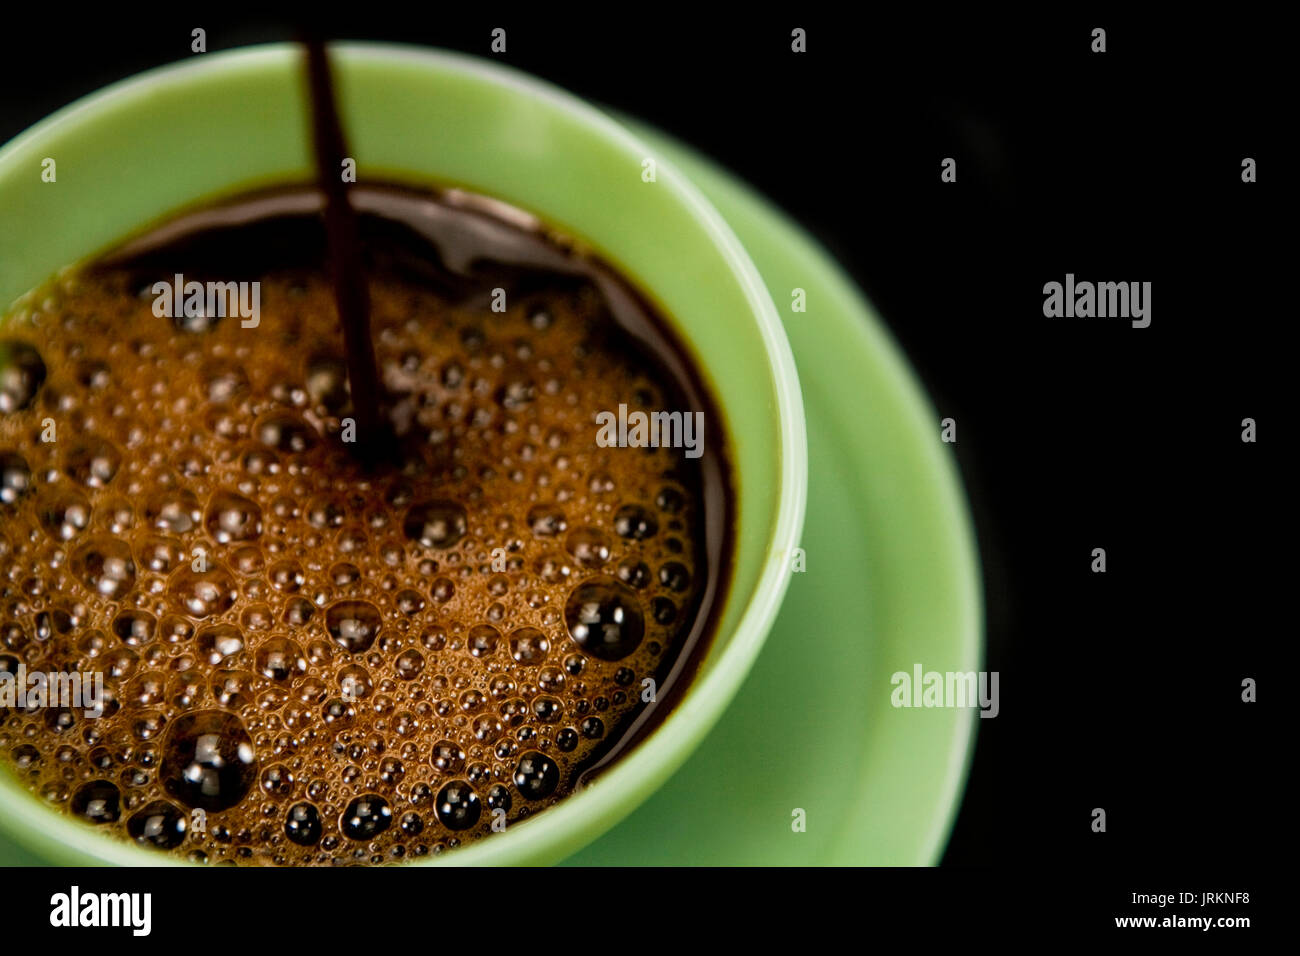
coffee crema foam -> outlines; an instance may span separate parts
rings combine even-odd
[[[424,197],[449,224],[417,239],[373,213],[367,220],[371,321],[392,431],[393,465],[367,470],[340,438],[351,408],[330,279],[318,261],[278,266],[286,234],[311,248],[318,220],[295,206],[263,211],[220,229],[206,225],[149,249],[69,272],[20,306],[0,331],[0,669],[104,673],[104,716],[58,707],[0,710],[0,759],[44,802],[137,843],[195,861],[290,865],[393,862],[440,852],[512,827],[572,794],[587,769],[616,753],[634,719],[664,705],[665,680],[700,652],[727,555],[706,548],[706,471],[676,449],[599,447],[593,414],[619,408],[692,408],[689,390],[615,320],[609,296],[590,275],[539,268],[517,251],[545,240],[493,220],[488,238],[464,239],[491,218]],[[261,281],[261,323],[155,315],[148,287],[176,269]],[[402,193],[371,187],[373,197],[401,207]],[[490,310],[495,289],[506,289],[506,312]]]

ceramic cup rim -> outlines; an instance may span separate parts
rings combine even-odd
[[[451,852],[407,865],[447,863],[465,865],[556,862],[606,831],[651,794],[689,756],[731,702],[762,648],[790,580],[792,555],[803,526],[807,484],[807,446],[801,394],[792,351],[763,280],[733,231],[694,185],[667,163],[660,163],[657,181],[684,207],[725,260],[743,289],[766,354],[775,395],[780,464],[775,514],[757,582],[720,655],[689,687],[660,726],[605,773],[598,785],[571,795],[525,824]],[[292,44],[270,44],[217,53],[153,69],[94,92],[46,118],[0,149],[0,170],[53,134],[64,133],[93,118],[135,107],[158,85],[182,76],[219,83],[244,70],[251,71],[299,54]],[[598,109],[549,83],[514,69],[455,52],[382,43],[337,43],[330,49],[343,65],[395,61],[428,65],[432,76],[445,69],[558,107],[616,148],[644,156],[651,152],[629,131]],[[184,863],[105,834],[42,806],[28,790],[7,774],[0,774],[0,828],[39,854],[64,862],[154,866]]]

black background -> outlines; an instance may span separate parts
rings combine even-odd
[[[623,5],[572,20],[494,12],[450,16],[434,7],[366,10],[330,25],[331,36],[439,45],[486,56],[493,26],[508,29],[506,63],[654,123],[736,171],[810,229],[864,287],[918,370],[940,415],[958,421],[957,453],[975,517],[983,565],[990,669],[1001,672],[1001,716],[980,723],[974,767],[945,863],[956,865],[1209,865],[1212,872],[1248,871],[1269,854],[1280,756],[1264,738],[1284,690],[1267,680],[1295,627],[1280,620],[1283,575],[1293,568],[1277,450],[1290,438],[1280,399],[1295,307],[1280,294],[1286,282],[1282,185],[1291,171],[1276,142],[1295,112],[1280,96],[1285,32],[1255,15],[1146,22],[1112,13],[956,18],[937,10],[908,21],[792,10],[712,19],[692,13]],[[294,20],[199,12],[153,17],[124,12],[62,19],[48,41],[27,38],[0,57],[0,142],[107,82],[189,56],[190,29],[205,27],[210,51],[294,37]],[[1151,327],[1135,330],[1122,320],[1049,320],[1042,315],[1042,286],[1073,271],[1080,279],[1153,282]],[[1259,679],[1261,703],[1240,702],[1242,678]],[[790,29],[808,30],[808,53],[790,53]],[[1259,443],[1240,442],[1242,418],[1258,420]],[[1107,28],[1108,52],[1090,52],[1092,27]],[[1090,573],[1092,548],[1107,549],[1108,573]],[[1257,159],[1259,183],[1241,183],[1241,160]],[[942,158],[957,159],[958,182],[940,183]],[[1092,808],[1107,809],[1107,833],[1090,832]]]

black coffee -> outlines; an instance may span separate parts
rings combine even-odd
[[[384,449],[373,462],[354,455],[358,423],[340,339],[318,189],[292,187],[253,194],[176,219],[29,297],[0,333],[0,675],[104,674],[104,716],[87,717],[83,708],[0,695],[0,757],[45,801],[134,841],[198,860],[291,864],[400,861],[488,837],[554,805],[643,735],[680,693],[705,647],[729,577],[732,499],[722,424],[686,353],[653,308],[606,266],[503,207],[472,197],[366,184],[352,187],[380,388]]]

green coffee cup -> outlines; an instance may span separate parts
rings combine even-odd
[[[510,830],[431,860],[459,864],[545,864],[560,860],[617,824],[676,770],[709,731],[738,690],[763,644],[788,583],[804,515],[807,465],[802,402],[791,350],[758,272],[731,230],[692,184],[605,114],[534,78],[469,57],[392,46],[346,44],[332,48],[340,107],[361,178],[458,187],[504,200],[583,241],[636,285],[675,326],[717,399],[733,449],[736,509],[734,574],[714,640],[697,676],[660,725],[591,786]],[[64,268],[94,255],[178,211],[257,186],[312,179],[301,51],[286,44],[199,57],[125,81],[63,109],[0,149],[0,303],[7,304]],[[7,771],[0,771],[0,838],[13,839],[49,863],[158,865],[172,858],[128,844],[45,806]]]

